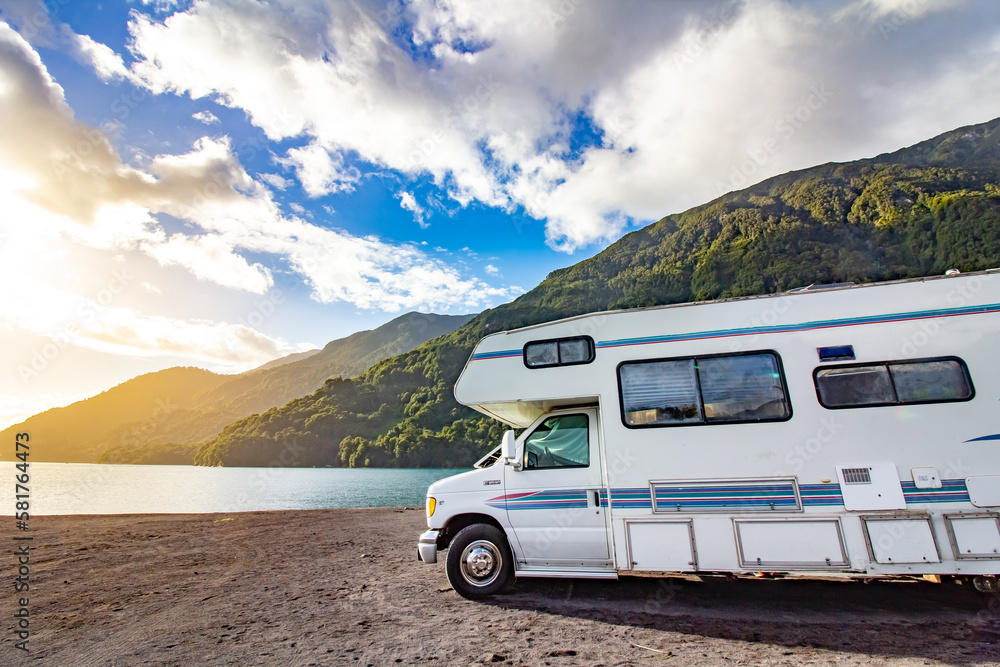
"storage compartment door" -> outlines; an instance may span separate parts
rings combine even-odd
[[[973,476],[966,478],[965,481],[972,504],[978,507],[996,507],[1000,506],[1000,476]]]
[[[1000,521],[996,515],[950,515],[945,517],[947,522],[952,544],[953,551],[957,559],[1000,559]]]
[[[632,521],[625,524],[627,533],[631,569],[639,571],[672,572],[692,571],[697,570],[697,561],[691,521],[674,521],[662,522]]]
[[[886,564],[936,563],[940,560],[929,518],[919,517],[913,519],[864,517],[863,519],[870,548],[870,555],[876,563]]]
[[[743,520],[734,520],[734,524],[742,567],[750,569],[819,569],[842,568],[848,566],[848,557],[839,520],[832,519],[800,520],[796,519],[767,521]]]

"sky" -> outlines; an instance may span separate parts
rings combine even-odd
[[[6,279],[0,283],[0,427],[97,393],[140,374],[182,364],[230,374],[376,326],[406,312],[473,313],[512,300],[544,279],[549,272],[592,256],[627,232],[773,175],[830,161],[848,161],[898,149],[948,130],[1000,116],[1000,4],[989,0],[767,0],[682,2],[571,0],[356,0],[115,0],[0,0],[0,254]]]

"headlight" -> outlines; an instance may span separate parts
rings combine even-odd
[[[436,506],[436,499],[433,497],[427,497],[427,503],[426,507],[427,511],[427,517],[429,518],[433,516]]]

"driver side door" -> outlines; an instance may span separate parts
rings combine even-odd
[[[609,565],[606,496],[603,492],[597,409],[579,409],[546,415],[533,425],[520,441],[521,469],[505,466],[505,501],[508,519],[514,530],[526,564],[540,566],[565,566],[569,565],[597,567]]]

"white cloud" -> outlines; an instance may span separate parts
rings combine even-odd
[[[277,174],[271,173],[262,173],[257,176],[266,183],[279,190],[285,190],[293,183],[285,178]]]
[[[227,287],[244,290],[258,294],[264,294],[274,283],[270,270],[258,263],[250,264],[241,256],[233,252],[233,245],[221,236],[211,234],[195,237],[176,233],[163,243],[151,243],[144,246],[148,253],[164,266],[176,264],[187,269],[200,280],[206,280]]]
[[[898,28],[900,24],[937,12],[954,9],[964,4],[966,0],[857,0],[842,11],[844,16],[858,15],[866,15],[867,20],[887,20],[888,25]]]
[[[217,322],[152,315],[121,304],[136,277],[126,265],[108,269],[88,296],[81,296],[78,292],[49,284],[27,273],[15,290],[0,292],[0,324],[12,330],[39,335],[54,352],[44,351],[44,359],[55,360],[70,347],[134,357],[185,358],[220,372],[246,370],[274,358],[297,351],[303,346],[294,346],[279,338],[268,336],[242,323]],[[24,381],[41,370],[31,365],[32,354],[26,354],[19,367],[11,367],[7,370]]]
[[[383,7],[319,1],[254,5],[207,0],[160,22],[139,15],[133,22],[135,73],[152,89],[212,98],[244,111],[273,140],[302,136],[308,143],[284,156],[312,197],[351,189],[357,180],[349,165],[357,161],[415,176],[428,175],[461,207],[474,201],[507,210],[519,207],[547,222],[548,244],[565,251],[616,237],[634,221],[647,221],[707,200],[769,138],[781,140],[747,179],[753,180],[832,159],[852,159],[890,150],[954,127],[994,117],[1000,98],[1000,59],[995,46],[1000,27],[1000,7],[992,4],[866,0],[840,6],[765,0],[749,3],[600,3],[416,0],[388,13]],[[833,94],[791,136],[780,135],[779,121],[806,103],[812,86],[826,86]],[[582,117],[589,120],[595,133],[581,145],[571,133]]]
[[[422,229],[428,228],[430,224],[425,221],[425,210],[416,200],[413,194],[404,190],[397,193],[395,197],[399,199],[401,208],[405,210],[409,211],[413,214],[414,220]]]
[[[75,33],[69,25],[60,21],[53,22],[46,5],[40,0],[4,0],[0,5],[0,18],[5,19],[19,28],[21,35],[29,42],[51,48],[61,49],[80,63],[93,69],[100,78],[106,81],[114,78],[127,79],[131,75],[122,58],[106,45],[95,41],[89,36]]]
[[[153,6],[153,8],[159,11],[168,11],[176,8],[179,4],[179,0],[142,0],[142,4],[145,6]]]
[[[89,66],[104,80],[115,78],[128,79],[129,72],[124,63],[122,57],[114,52],[110,47],[95,41],[87,35],[78,35],[74,33],[69,35],[68,40],[72,46],[72,53],[77,60]]]
[[[494,276],[500,275],[500,270],[495,266],[491,264],[487,264],[484,268],[487,274]]]
[[[392,312],[420,307],[443,309],[453,306],[472,308],[497,298],[506,298],[509,290],[492,287],[474,279],[462,277],[457,270],[413,247],[388,245],[373,237],[357,238],[337,231],[318,228],[298,221],[298,225],[289,229],[288,233],[296,238],[296,243],[285,243],[285,253],[290,259],[293,268],[304,276],[312,287],[314,298],[322,302],[346,301],[364,308],[377,308]],[[273,244],[280,244],[279,239],[272,239]]]
[[[310,197],[317,197],[338,192],[351,192],[360,178],[360,172],[354,167],[345,167],[343,157],[338,154],[332,154],[317,144],[312,144],[306,147],[290,149],[286,157],[276,161],[283,166],[294,168],[303,188]]]
[[[144,251],[163,265],[181,265],[199,279],[260,295],[274,283],[269,267],[246,260],[247,253],[259,253],[300,273],[321,302],[347,301],[363,308],[379,309],[472,307],[506,295],[506,291],[460,275],[455,269],[411,247],[390,244],[373,237],[357,238],[346,232],[317,227],[297,217],[285,217],[265,186],[252,179],[237,159],[227,138],[200,138],[187,153],[155,155],[141,169],[123,163],[103,132],[75,121],[60,88],[51,78],[35,52],[14,32],[0,22],[0,73],[16,85],[0,88],[0,174],[11,173],[17,178],[0,179],[0,202],[6,214],[33,221],[34,233],[64,238],[94,248]],[[163,213],[188,223],[195,231],[168,236],[158,221]],[[312,155],[314,151],[303,149],[298,155]]]
[[[210,111],[206,110],[193,113],[191,117],[206,125],[220,124],[221,120]]]
[[[150,316],[128,309],[107,309],[98,322],[85,331],[85,335],[76,341],[80,346],[111,353],[153,357],[185,357],[205,364],[216,370],[242,370],[300,350],[281,339],[272,338],[243,324],[232,323],[174,319],[161,316]]]

